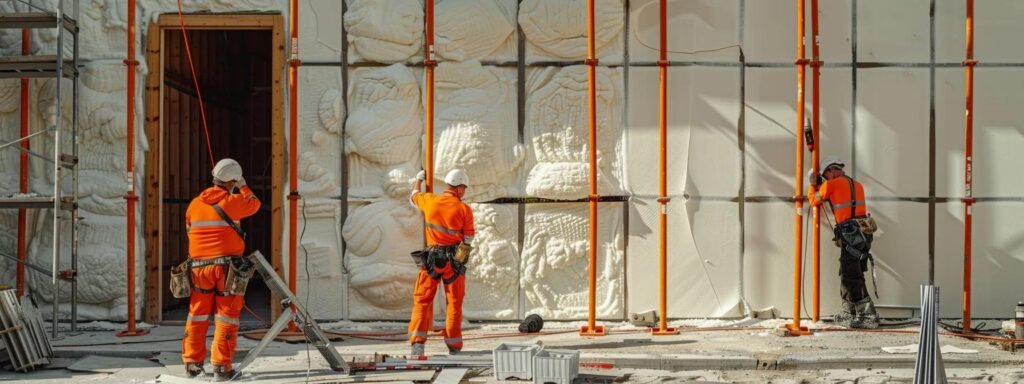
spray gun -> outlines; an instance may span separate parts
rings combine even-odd
[[[810,123],[808,118],[803,130],[805,141],[807,147],[809,152],[814,152],[815,143],[814,140],[813,130]]]

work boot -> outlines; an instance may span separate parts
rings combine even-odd
[[[213,381],[216,382],[230,381],[233,377],[234,373],[230,366],[214,365],[214,374]]]
[[[413,343],[412,346],[411,351],[411,355],[418,356],[426,355],[425,354],[425,344],[423,343]]]
[[[201,363],[190,362],[185,364],[186,374],[188,378],[194,378],[198,376],[201,376],[205,374],[205,372]]]
[[[856,304],[855,311],[856,313],[854,318],[850,325],[851,328],[874,329],[879,327],[879,316],[871,299],[868,297]]]
[[[462,348],[455,348],[450,346],[448,347],[449,355],[455,355],[460,353],[461,349]]]
[[[855,304],[849,301],[843,300],[841,310],[833,316],[833,320],[836,325],[839,325],[849,327],[851,323],[854,318],[855,310]]]

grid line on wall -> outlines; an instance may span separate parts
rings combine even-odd
[[[936,128],[936,48],[935,43],[936,39],[935,24],[936,0],[930,0],[929,11],[929,39],[930,61],[931,65],[929,69],[929,185],[928,230],[928,279],[929,285],[935,285],[935,239],[936,217]]]
[[[516,11],[517,21],[515,25],[517,44],[517,116],[518,141],[520,145],[527,145],[525,140],[526,96],[525,83],[526,79],[525,52],[525,37],[518,22],[518,15],[522,0],[517,0],[516,5]],[[518,219],[517,232],[518,237],[517,241],[519,253],[517,259],[517,308],[516,312],[518,318],[525,318],[526,302],[525,288],[521,285],[523,267],[522,258],[525,242],[525,202],[516,202]],[[520,174],[524,171],[520,169]]]
[[[745,235],[745,228],[746,222],[745,218],[746,200],[746,167],[747,163],[746,148],[746,61],[743,46],[745,42],[745,19],[746,0],[740,0],[739,7],[739,16],[738,31],[740,75],[739,88],[740,95],[739,100],[739,115],[737,121],[737,138],[740,156],[740,180],[737,205],[738,211],[738,227],[739,231],[738,246],[738,291],[744,316],[747,312],[745,289],[745,254],[746,250]]]
[[[341,205],[338,229],[342,229],[347,219],[349,208],[348,196],[349,186],[349,178],[348,159],[346,153],[346,144],[347,124],[349,112],[348,88],[349,84],[348,61],[347,27],[343,21],[341,27],[341,72],[342,88],[339,96],[343,98],[343,110],[346,118],[341,122],[340,143],[340,168],[343,173],[340,179],[341,199]],[[341,245],[341,266],[343,275],[348,279],[349,272],[347,266],[347,242],[344,237],[340,235]],[[346,284],[346,289],[342,296],[345,300],[343,308],[343,318],[349,318],[351,301],[349,296],[350,290]],[[347,0],[341,0],[341,7],[342,19],[347,10]]]

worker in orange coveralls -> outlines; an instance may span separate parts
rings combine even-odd
[[[233,159],[225,158],[217,163],[212,172],[214,186],[203,191],[192,201],[187,210],[185,219],[189,242],[189,260],[191,271],[192,293],[183,341],[182,358],[189,376],[194,377],[204,373],[202,365],[206,357],[206,336],[212,313],[215,324],[211,361],[214,366],[214,377],[215,381],[230,380],[233,374],[231,363],[236,349],[240,313],[245,304],[244,296],[228,294],[225,290],[225,280],[229,264],[240,261],[245,249],[244,234],[238,227],[239,221],[256,213],[261,206],[261,202],[246,184],[241,166]],[[236,186],[239,193],[234,193]],[[225,216],[232,220],[226,221]]]
[[[818,206],[825,202],[829,202],[836,221],[835,236],[836,244],[841,248],[840,263],[840,271],[842,308],[834,317],[834,322],[854,328],[877,328],[879,324],[879,316],[866,286],[865,273],[869,262],[873,263],[873,257],[870,252],[874,231],[876,227],[868,212],[863,185],[844,173],[845,163],[836,156],[830,156],[824,160],[824,170],[821,176],[811,172],[809,200],[812,206]],[[871,223],[862,225],[865,221]]]
[[[415,285],[411,318],[408,328],[413,355],[423,355],[428,334],[432,327],[433,300],[438,287],[443,281],[447,307],[446,325],[443,335],[450,354],[457,354],[463,347],[461,326],[462,320],[462,306],[465,293],[465,263],[468,259],[469,248],[475,232],[472,209],[461,200],[470,181],[464,171],[456,169],[449,172],[444,179],[448,187],[441,195],[420,192],[421,183],[426,179],[425,171],[420,171],[413,183],[414,189],[409,201],[424,213],[427,249],[416,252],[421,268]]]

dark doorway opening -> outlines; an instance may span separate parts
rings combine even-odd
[[[246,253],[259,250],[265,255],[271,254],[272,184],[272,30],[188,30],[188,41],[205,108],[206,118],[214,161],[228,157],[235,159],[244,167],[246,181],[263,203],[261,210],[254,216],[241,222],[247,234]],[[164,30],[163,63],[162,72],[163,89],[161,142],[162,178],[161,188],[162,266],[163,281],[168,281],[170,268],[187,259],[188,241],[184,223],[184,216],[190,201],[204,189],[211,186],[210,163],[199,100],[182,35],[180,30]],[[242,323],[249,326],[263,325],[264,320],[270,320],[270,292],[258,274],[250,282],[246,295],[246,308],[242,314]],[[164,321],[184,321],[187,316],[189,299],[174,299],[167,289],[162,289],[162,312]]]

